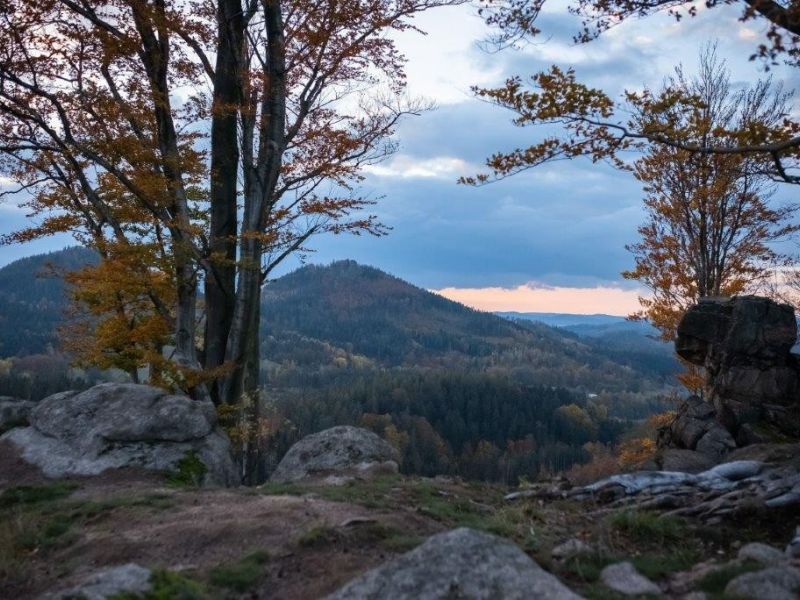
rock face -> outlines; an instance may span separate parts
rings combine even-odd
[[[68,475],[96,475],[109,469],[133,467],[159,471],[175,471],[180,461],[193,453],[206,467],[204,483],[210,485],[234,485],[238,481],[227,437],[216,425],[215,407],[210,403],[196,401],[184,396],[171,395],[158,388],[141,385],[106,383],[80,393],[64,392],[48,397],[36,405],[29,415],[30,426],[11,430],[0,438],[16,444],[25,460],[37,466],[49,477],[62,477]]]
[[[27,401],[5,396],[0,396],[0,433],[2,433],[16,427],[29,425],[28,417],[30,413],[35,406],[34,402]]]
[[[105,600],[123,594],[141,595],[150,591],[152,587],[150,580],[152,574],[150,570],[135,564],[131,563],[124,565],[104,570],[94,574],[77,587],[43,595],[39,600],[69,600],[73,599],[94,600]]]
[[[330,596],[328,600],[441,600],[456,598],[467,600],[576,600],[581,598],[566,587],[555,577],[542,569],[514,544],[498,537],[466,528],[462,528],[433,536],[416,549],[361,576]]]
[[[305,437],[293,445],[278,465],[270,480],[274,482],[292,482],[310,479],[322,479],[329,477],[356,476],[363,477],[381,473],[398,472],[398,456],[392,446],[371,431],[350,426],[338,426]]]
[[[800,438],[800,360],[790,352],[797,339],[797,328],[793,308],[756,295],[731,298],[704,299],[690,309],[679,324],[675,346],[678,354],[690,363],[705,368],[707,379],[708,401],[693,396],[681,402],[674,423],[660,433],[660,447],[693,450],[717,462],[736,448],[777,438]]]

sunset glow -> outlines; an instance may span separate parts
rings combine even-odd
[[[480,310],[491,311],[542,312],[580,314],[604,314],[625,316],[639,309],[638,297],[642,294],[642,290],[629,290],[613,287],[578,288],[539,286],[528,284],[510,288],[497,287],[475,288],[459,288],[449,287],[433,291],[447,298]]]

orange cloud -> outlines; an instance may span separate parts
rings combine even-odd
[[[639,309],[638,297],[643,294],[642,290],[626,290],[614,287],[573,288],[567,287],[539,287],[529,284],[510,288],[493,287],[481,288],[457,288],[451,287],[432,291],[450,299],[480,310],[491,311],[544,312],[578,314],[604,314],[625,316]]]

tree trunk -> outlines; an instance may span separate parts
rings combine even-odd
[[[217,55],[215,70],[213,110],[211,130],[210,221],[210,240],[209,244],[211,271],[205,274],[206,321],[204,367],[209,370],[223,365],[235,306],[237,211],[237,182],[239,163],[239,153],[237,133],[237,117],[242,95],[241,91],[243,62],[244,22],[240,0],[219,0],[217,10],[218,32]],[[210,389],[212,399],[218,404],[221,400],[221,386],[215,382]]]
[[[264,74],[268,86],[261,104],[261,114],[258,123],[258,155],[254,165],[252,159],[252,131],[255,127],[255,120],[246,119],[248,124],[243,124],[243,166],[245,182],[244,206],[240,247],[236,303],[226,351],[226,360],[233,365],[233,373],[224,379],[222,401],[236,405],[246,396],[257,403],[260,365],[258,337],[259,333],[262,274],[261,269],[263,245],[260,237],[266,227],[280,173],[285,145],[286,95],[285,43],[280,0],[264,0],[263,5],[265,27],[267,32],[268,58]]]

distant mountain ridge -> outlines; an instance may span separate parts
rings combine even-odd
[[[496,311],[495,314],[510,319],[523,319],[537,321],[553,327],[560,327],[564,328],[579,325],[613,325],[628,322],[625,317],[598,313],[594,314],[584,314],[537,312]]]
[[[353,261],[339,261],[326,266],[306,266],[267,285],[263,297],[263,356],[273,360],[289,359],[310,366],[332,362],[335,356],[358,356],[387,367],[408,366],[444,367],[465,370],[499,370],[514,374],[517,379],[534,383],[586,390],[605,389],[626,390],[657,387],[668,381],[674,371],[671,359],[645,353],[642,365],[629,355],[621,356],[573,333],[528,320],[510,320],[491,313],[478,311],[415,286],[372,267],[363,266]]]
[[[325,266],[307,265],[266,285],[263,292],[262,355],[268,364],[291,365],[309,372],[335,365],[363,363],[376,368],[412,367],[443,368],[477,372],[505,372],[523,383],[558,386],[588,391],[658,389],[668,382],[672,365],[655,355],[617,352],[611,343],[607,349],[569,330],[555,328],[529,320],[510,320],[493,314],[474,310],[373,268],[350,261],[339,261]],[[63,270],[75,269],[97,258],[92,252],[77,248],[17,261],[0,270],[0,357],[40,353],[55,343],[55,330],[64,318],[66,303],[64,284],[58,279],[40,279],[35,276],[49,264]]]

